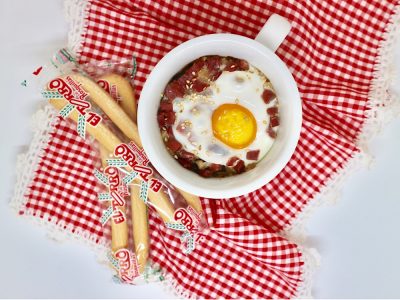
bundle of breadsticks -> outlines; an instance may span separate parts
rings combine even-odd
[[[203,216],[199,198],[174,187],[161,177],[151,165],[143,150],[136,123],[137,111],[134,89],[129,79],[116,73],[107,72],[96,78],[90,78],[85,72],[79,72],[75,65],[74,71],[62,74],[51,80],[46,85],[44,93],[49,102],[58,110],[61,116],[73,120],[80,137],[94,140],[93,146],[97,147],[102,168],[94,170],[94,174],[103,185],[104,189],[99,195],[99,200],[105,207],[101,220],[102,226],[111,226],[110,265],[115,268],[121,281],[127,283],[132,283],[144,273],[149,263],[149,249],[151,245],[148,232],[148,207],[154,208],[167,227],[183,236],[182,250],[189,255],[205,235],[208,230]],[[133,236],[133,242],[128,239]]]

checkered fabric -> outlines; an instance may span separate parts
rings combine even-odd
[[[61,223],[65,224],[65,230],[68,226],[73,233],[74,231],[84,229],[94,236],[103,236],[104,229],[99,222],[101,216],[101,212],[94,188],[98,186],[98,182],[92,174],[95,167],[99,168],[98,152],[91,145],[89,141],[77,138],[76,125],[71,121],[62,120],[59,116],[55,121],[53,132],[40,162],[33,181],[26,196],[29,200],[25,206],[27,211],[40,218],[56,219],[57,223]],[[21,210],[19,214],[24,214],[26,210]]]
[[[202,204],[212,229],[206,240],[190,255],[181,254],[179,238],[173,231],[166,229],[153,210],[149,212],[152,244],[151,258],[174,278],[177,287],[195,297],[206,298],[293,298],[301,282],[302,258],[297,246],[277,234],[296,217],[305,205],[310,202],[331,177],[358,151],[355,142],[366,118],[367,103],[380,43],[398,0],[331,0],[309,1],[285,0],[269,1],[197,1],[172,0],[162,1],[140,0],[105,0],[90,2],[86,19],[87,26],[79,56],[81,63],[92,63],[105,60],[118,61],[136,56],[138,65],[135,85],[139,95],[148,74],[160,58],[177,45],[196,36],[219,32],[228,32],[254,38],[271,14],[276,13],[287,18],[292,24],[291,32],[277,51],[277,55],[287,64],[297,83],[303,103],[303,124],[299,143],[289,163],[277,177],[259,190],[241,197],[217,200],[202,199]],[[64,223],[68,229],[84,231],[99,239],[105,235],[99,222],[101,207],[96,199],[96,185],[92,171],[98,160],[89,143],[79,138],[74,127],[58,119],[52,138],[46,148],[39,168],[27,194],[26,208],[20,213],[32,211],[39,217],[46,215]]]

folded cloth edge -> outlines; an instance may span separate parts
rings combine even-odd
[[[297,217],[280,232],[281,235],[298,244],[303,253],[304,263],[303,280],[298,291],[297,298],[310,298],[311,294],[313,277],[321,262],[321,258],[316,249],[310,247],[307,242],[307,232],[306,227],[309,219],[318,207],[328,204],[334,204],[340,199],[344,184],[354,173],[360,170],[370,168],[373,163],[374,158],[370,152],[368,146],[371,140],[375,137],[392,121],[400,116],[400,95],[391,89],[393,86],[398,75],[394,67],[394,50],[400,34],[400,1],[393,11],[380,44],[374,67],[374,73],[368,97],[368,103],[369,109],[366,113],[366,119],[360,132],[356,143],[360,151],[352,156],[330,179],[326,181],[321,191],[313,195],[313,200],[307,203]]]

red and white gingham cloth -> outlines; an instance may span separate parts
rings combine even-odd
[[[116,61],[136,55],[138,66],[135,82],[138,95],[148,74],[160,58],[177,45],[196,36],[218,32],[228,32],[254,38],[271,14],[276,13],[287,18],[292,24],[291,32],[277,51],[277,55],[287,64],[297,82],[303,103],[303,125],[298,146],[290,161],[281,173],[267,185],[248,195],[227,200],[201,200],[208,220],[213,229],[208,238],[188,257],[179,250],[179,240],[174,232],[167,230],[154,212],[149,213],[152,243],[151,258],[173,277],[178,287],[194,297],[213,298],[294,298],[300,285],[303,260],[297,246],[276,234],[293,221],[305,205],[311,201],[329,179],[358,151],[355,142],[366,119],[367,103],[379,46],[398,0],[331,0],[309,1],[287,0],[271,1],[194,1],[174,0],[162,1],[140,0],[90,1],[87,17],[87,26],[79,56],[81,63],[109,60]],[[21,213],[49,216],[52,222],[63,222],[69,230],[85,231],[97,241],[105,235],[99,221],[102,209],[96,199],[95,180],[92,174],[97,159],[89,144],[78,137],[73,126],[58,119],[53,136],[47,146],[38,170],[27,193],[27,202]]]

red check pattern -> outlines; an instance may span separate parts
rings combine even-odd
[[[73,232],[84,229],[88,231],[94,236],[103,237],[103,228],[99,222],[101,215],[101,211],[98,204],[97,195],[94,191],[98,185],[98,181],[94,178],[93,173],[94,167],[99,168],[98,153],[93,149],[88,141],[81,139],[77,139],[76,126],[72,121],[66,121],[59,118],[55,119],[54,132],[50,135],[52,136],[45,150],[45,154],[40,162],[34,179],[29,189],[27,196],[29,200],[24,207],[38,218],[56,219],[57,224],[64,224],[64,228],[69,229]],[[19,213],[23,214],[24,210]]]
[[[302,258],[297,246],[276,234],[294,219],[306,204],[310,202],[331,177],[358,151],[355,142],[363,126],[368,108],[368,98],[380,44],[398,0],[337,0],[305,1],[287,0],[270,1],[196,1],[105,0],[90,1],[87,19],[87,27],[79,57],[82,64],[105,60],[118,61],[136,56],[138,67],[135,83],[139,95],[148,74],[159,59],[175,46],[195,36],[218,32],[228,32],[253,38],[271,14],[278,13],[292,22],[292,31],[277,51],[278,56],[287,64],[297,82],[303,103],[304,119],[299,144],[288,165],[274,180],[251,194],[227,200],[212,201],[202,198],[202,204],[209,222],[213,229],[207,239],[189,256],[181,254],[179,238],[164,226],[154,212],[149,213],[152,244],[151,258],[173,277],[178,288],[195,297],[206,298],[291,298],[295,296],[301,280]],[[96,241],[105,235],[99,222],[101,208],[96,199],[96,184],[91,171],[97,162],[96,155],[87,142],[81,140],[66,121],[57,121],[52,139],[47,146],[39,168],[27,194],[26,208],[21,213],[32,211],[39,217],[48,216],[64,223],[68,229],[88,232]]]

